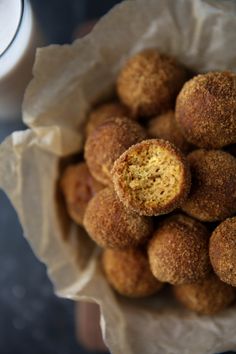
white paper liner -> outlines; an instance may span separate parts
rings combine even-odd
[[[0,185],[8,195],[17,212],[26,237],[36,254],[46,265],[57,294],[70,299],[96,301],[101,307],[103,336],[113,354],[148,354],[167,353],[184,354],[211,353],[236,349],[236,312],[234,307],[212,317],[199,316],[184,309],[164,295],[141,300],[127,300],[115,295],[106,282],[100,268],[98,250],[92,246],[86,235],[73,224],[69,225],[68,241],[63,240],[63,232],[57,210],[55,196],[59,171],[58,164],[59,158],[77,152],[82,148],[83,138],[83,128],[87,112],[93,103],[111,92],[119,69],[129,56],[145,48],[156,47],[162,52],[173,55],[188,67],[198,72],[204,72],[212,70],[229,70],[236,71],[236,5],[235,1],[165,0],[133,0],[124,2],[117,6],[97,24],[91,34],[69,45],[60,46],[54,45],[38,50],[34,67],[34,77],[26,92],[23,108],[24,122],[31,128],[27,131],[14,133],[4,141],[0,148]]]

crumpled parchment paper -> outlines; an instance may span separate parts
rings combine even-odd
[[[205,72],[211,70],[236,70],[236,5],[235,1],[167,0],[129,0],[117,6],[97,24],[91,34],[68,45],[60,46],[54,45],[38,50],[33,72],[35,77],[27,88],[23,106],[23,118],[29,129],[23,132],[15,132],[3,142],[0,148],[0,185],[8,195],[17,212],[26,237],[36,254],[46,265],[57,294],[71,299],[95,301],[100,305],[102,312],[101,322],[104,338],[112,353],[117,354],[215,353],[220,351],[236,349],[236,308],[231,308],[214,317],[200,316],[183,309],[164,295],[141,300],[128,300],[115,295],[106,282],[99,265],[99,252],[91,243],[83,231],[70,222],[63,229],[61,215],[57,209],[56,188],[59,171],[58,162],[60,158],[81,150],[83,139],[83,128],[87,113],[92,104],[112,91],[118,70],[129,56],[147,47],[157,47],[162,52],[175,56],[188,67],[198,72]]]

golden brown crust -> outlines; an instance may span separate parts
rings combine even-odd
[[[184,153],[189,152],[192,147],[192,146],[185,138],[176,122],[175,118],[175,114],[173,110],[169,110],[169,111],[151,119],[149,122],[148,127],[148,135],[152,138],[157,138],[167,140],[173,144],[177,147]]]
[[[72,219],[78,224],[82,225],[83,221],[84,214],[87,207],[88,203],[93,196],[102,189],[105,187],[95,180],[91,175],[86,164],[82,162],[75,165],[71,165],[67,167],[63,174],[61,178],[60,184],[65,200],[68,213]]]
[[[112,171],[112,177],[115,190],[120,199],[126,207],[142,215],[150,216],[164,214],[170,212],[181,205],[186,199],[190,189],[191,179],[187,161],[181,152],[175,147],[167,141],[159,139],[150,139],[132,146],[121,155],[115,162]]]
[[[146,138],[146,134],[143,128],[137,123],[125,117],[120,117],[118,118],[114,118],[104,123],[100,126],[91,134],[89,136],[85,144],[85,159],[88,165],[90,171],[94,178],[106,185],[111,185],[111,170],[115,161],[127,148],[136,143]]]
[[[102,247],[115,248],[121,249],[123,248],[135,246],[144,243],[151,234],[153,227],[151,218],[142,217],[135,213],[128,211],[119,200],[113,190],[109,188],[105,188],[94,197],[89,203],[84,216],[84,226],[89,235],[96,243]]]
[[[159,280],[163,282],[168,282],[172,284],[183,284],[196,282],[204,278],[206,278],[211,269],[208,253],[208,245],[209,235],[207,229],[200,223],[195,220],[183,215],[179,214],[168,218],[158,227],[148,245],[148,252],[151,269],[154,276]]]
[[[231,72],[212,72],[205,74],[196,76],[184,85],[176,100],[176,119],[183,133],[188,141],[200,147],[211,148],[220,148],[226,145],[236,142],[236,74]]]
[[[192,174],[192,186],[188,198],[182,206],[182,209],[191,216],[203,221],[213,221],[222,220],[232,215],[236,212],[236,159],[228,153],[218,150],[206,150],[200,149],[194,151],[188,155],[188,159]]]
[[[127,116],[128,118],[129,114],[128,109],[123,105],[117,101],[114,101],[106,103],[100,105],[91,111],[88,116],[88,119],[86,127],[86,136],[87,136],[93,132],[98,126],[102,124],[107,120],[113,117],[120,117]]]
[[[177,63],[175,59],[159,53],[156,49],[147,49],[135,55],[129,59],[119,74],[117,82],[117,91],[121,100],[131,111],[135,116],[149,116],[158,114],[173,107],[175,98],[186,79],[186,72],[184,68]]]
[[[209,248],[210,259],[214,270],[221,280],[233,286],[236,286],[236,217],[233,217],[222,222],[214,231],[210,239],[210,250]]]
[[[121,250],[110,250],[108,249],[103,252],[102,262],[104,271],[107,279],[110,284],[116,291],[122,295],[129,297],[136,298],[142,297],[149,296],[155,293],[162,288],[163,284],[156,279],[151,273],[147,257],[144,251],[139,249],[135,249],[131,249]]]
[[[222,282],[218,279],[216,275],[212,274],[210,277],[198,283],[193,284],[179,285],[173,287],[173,291],[177,299],[184,305],[188,308],[198,313],[208,315],[212,315],[221,311],[227,307],[235,300],[236,296],[236,292],[234,288]]]

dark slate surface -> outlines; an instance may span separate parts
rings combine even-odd
[[[61,299],[54,295],[52,285],[47,276],[45,266],[37,260],[30,247],[24,238],[15,212],[4,193],[0,190],[0,322],[0,354],[89,354],[77,342],[75,338],[74,317],[74,305],[72,301]],[[87,19],[97,18],[106,12],[117,1],[107,1],[97,2],[88,1],[32,0],[32,4],[40,24],[49,43],[67,43],[71,42],[74,30],[80,24]],[[13,131],[25,129],[21,123],[0,123],[0,142]]]
[[[53,293],[52,285],[47,276],[45,266],[37,260],[30,247],[24,238],[15,212],[4,193],[0,190],[0,307],[0,354],[78,354],[76,353],[86,354],[87,352],[80,347],[76,341],[74,331],[74,307],[73,302],[56,297]],[[23,128],[21,124],[4,124],[0,123],[0,141],[12,131],[18,130]]]
[[[72,35],[75,28],[80,24],[86,20],[92,20],[97,19],[106,13],[113,6],[122,0],[50,0],[31,0],[32,5],[36,14],[42,29],[46,35],[47,39],[52,43],[57,43],[61,44],[70,42],[72,39]]]
[[[88,354],[76,341],[74,333],[74,306],[71,301],[58,298],[54,295],[52,285],[47,276],[45,266],[37,260],[28,244],[25,240],[15,212],[6,196],[0,190],[0,315],[0,354]],[[73,33],[77,25],[88,19],[94,19],[100,17],[112,6],[120,1],[110,0],[95,1],[89,0],[31,0],[33,6],[44,33],[49,43],[71,43]],[[23,125],[19,123],[0,123],[0,142],[13,131],[24,129]]]

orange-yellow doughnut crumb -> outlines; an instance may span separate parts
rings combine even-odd
[[[167,141],[159,139],[150,139],[132,146],[117,159],[112,170],[112,177],[115,190],[125,206],[142,215],[150,216],[164,214],[170,212],[181,205],[185,200],[188,194],[190,187],[190,172],[185,158],[180,151]]]

